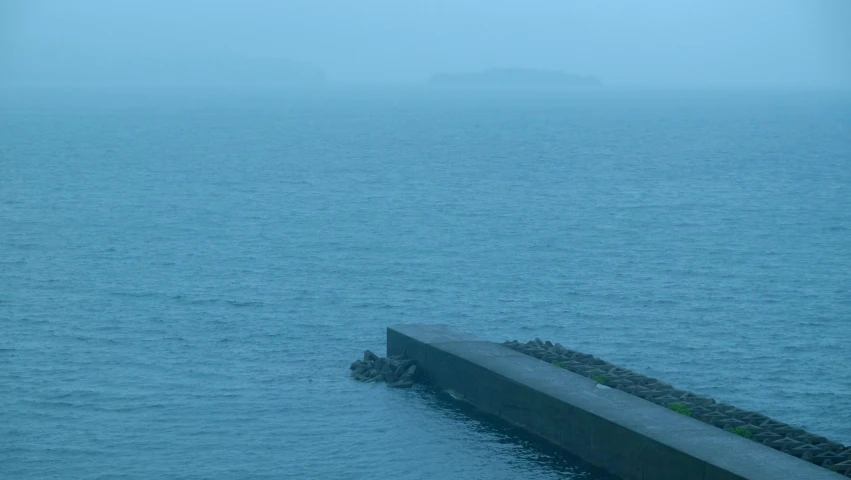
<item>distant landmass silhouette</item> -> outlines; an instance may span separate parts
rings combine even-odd
[[[11,58],[6,68],[0,74],[0,85],[21,86],[147,87],[185,87],[262,88],[311,87],[323,85],[327,79],[324,72],[313,65],[296,62],[281,58],[269,58],[219,54],[197,55],[182,54],[154,55],[102,55],[78,53],[73,55],[61,56],[48,54],[34,57]]]
[[[444,73],[434,75],[429,79],[428,84],[435,87],[506,88],[557,88],[602,86],[602,82],[597,77],[575,75],[560,71],[514,68],[492,68],[481,72],[448,74]]]

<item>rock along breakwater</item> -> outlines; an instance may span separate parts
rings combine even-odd
[[[350,369],[353,377],[358,381],[372,383],[385,381],[389,387],[400,388],[412,387],[416,380],[417,369],[414,360],[401,356],[393,356],[385,358],[379,357],[369,350],[365,350],[362,360],[357,360],[351,364]]]
[[[593,380],[602,385],[620,390],[706,423],[823,467],[851,478],[851,447],[839,443],[773,419],[759,413],[740,409],[687,391],[677,389],[666,383],[617,366],[590,355],[568,349],[557,343],[537,339],[524,343],[508,341],[501,344],[513,350],[552,364]]]

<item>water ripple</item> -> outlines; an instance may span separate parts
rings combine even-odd
[[[425,388],[400,391],[349,381],[346,367],[366,348],[382,352],[386,325],[402,322],[446,323],[489,340],[548,338],[687,389],[851,443],[851,250],[847,233],[851,225],[851,104],[844,98],[737,97],[668,99],[623,95],[537,99],[425,97],[410,95],[247,99],[153,99],[145,108],[130,108],[120,100],[38,107],[14,98],[0,106],[0,206],[0,476],[7,478],[246,478],[605,478],[600,472]]]

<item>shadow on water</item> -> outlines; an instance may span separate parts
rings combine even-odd
[[[420,385],[417,389],[426,406],[442,412],[447,416],[466,423],[476,431],[492,439],[523,461],[535,465],[536,469],[547,473],[555,478],[598,480],[617,480],[617,477],[557,447],[551,443],[524,430],[496,416],[482,412],[469,403],[455,398],[450,394],[431,385]]]

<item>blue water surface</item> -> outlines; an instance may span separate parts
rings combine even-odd
[[[674,384],[851,444],[851,99],[847,94],[787,92],[594,92],[563,94],[445,93],[414,90],[318,92],[5,92],[0,103],[0,478],[359,478],[602,479],[605,475],[423,387],[400,391],[350,380],[347,366],[368,347],[382,354],[385,326],[404,322],[445,323],[490,340],[546,338]]]

